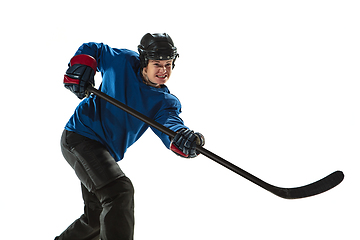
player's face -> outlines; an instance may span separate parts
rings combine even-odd
[[[172,72],[172,64],[173,60],[149,60],[148,65],[145,69],[144,67],[143,73],[146,79],[146,75],[148,79],[148,80],[157,87],[159,87],[159,85],[165,84],[169,79]]]

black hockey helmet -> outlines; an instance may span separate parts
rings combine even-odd
[[[171,38],[168,34],[164,33],[161,34],[157,33],[153,34],[147,33],[142,38],[138,46],[138,50],[140,55],[140,63],[141,69],[147,66],[149,60],[164,60],[173,59],[173,63],[172,68],[176,65],[174,63],[176,59],[179,55],[177,52],[177,48],[175,47],[173,42]]]

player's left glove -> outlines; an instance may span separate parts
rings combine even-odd
[[[193,158],[199,155],[200,154],[196,151],[196,147],[197,145],[201,146],[204,146],[205,142],[204,136],[201,134],[188,129],[181,129],[176,135],[172,141],[170,147],[171,150],[176,154],[182,157],[187,158]]]

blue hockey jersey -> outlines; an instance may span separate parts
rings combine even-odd
[[[138,53],[125,49],[116,49],[102,43],[95,43],[91,42],[82,45],[78,50],[75,55],[82,54],[87,54],[93,56],[97,61],[97,69],[102,75],[101,91],[145,115],[151,118],[174,131],[177,131],[182,128],[187,128],[179,116],[181,109],[180,101],[173,95],[169,92],[168,88],[164,85],[160,88],[151,87],[143,83],[140,71],[140,63]],[[139,139],[149,126],[141,121],[120,109],[96,96],[92,95],[81,102],[76,109],[73,115],[65,126],[66,130],[73,131],[89,138],[100,142],[105,145],[117,162],[124,158],[124,154],[129,147]],[[152,128],[155,134],[160,138],[168,149],[170,146],[170,138],[156,129]]]

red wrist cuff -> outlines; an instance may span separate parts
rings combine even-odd
[[[97,63],[96,59],[89,55],[84,54],[80,54],[73,57],[70,61],[70,65],[72,66],[76,64],[80,64],[85,65],[91,67],[96,73],[97,67]]]
[[[185,154],[178,148],[173,144],[171,142],[170,149],[171,150],[177,154],[182,156],[186,158],[189,156]]]

